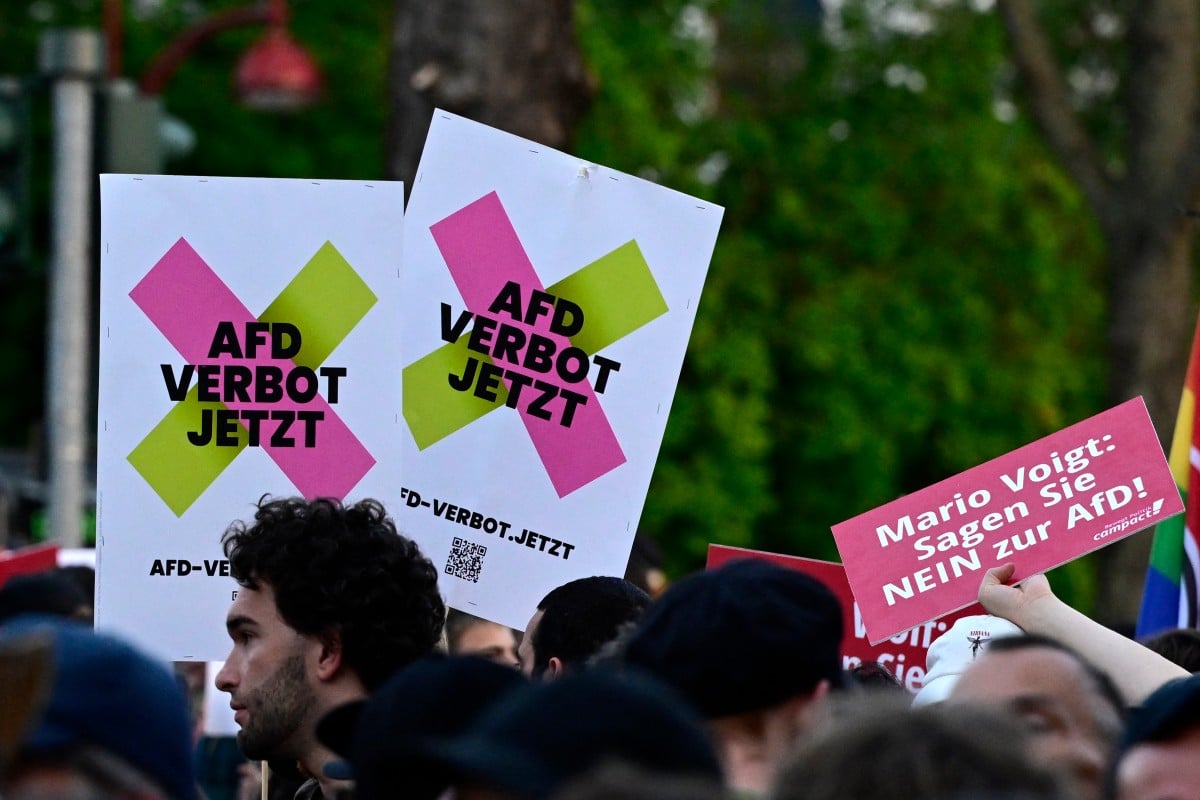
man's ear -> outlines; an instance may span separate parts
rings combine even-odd
[[[806,733],[815,729],[823,722],[827,709],[826,703],[832,687],[829,680],[821,680],[808,695],[800,695],[792,699],[794,725],[799,732]]]
[[[543,680],[553,680],[559,678],[564,677],[566,668],[565,664],[559,657],[551,657],[548,662],[547,668],[543,674]]]
[[[338,674],[343,662],[343,652],[342,641],[339,630],[333,629],[318,638],[319,648],[316,675],[322,681],[329,681]]]

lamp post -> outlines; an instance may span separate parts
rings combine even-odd
[[[39,70],[53,81],[54,163],[50,283],[48,304],[47,433],[48,488],[46,498],[48,536],[65,547],[80,547],[86,487],[87,419],[91,389],[91,200],[96,171],[92,156],[95,84],[106,76],[113,87],[121,84],[124,0],[105,0],[103,9],[104,37],[91,30],[50,30],[39,44]],[[269,0],[265,3],[218,12],[185,31],[161,49],[145,71],[132,97],[110,92],[110,126],[114,128],[118,113],[125,120],[139,120],[130,151],[155,152],[162,93],[182,62],[202,43],[228,29],[258,24],[268,29],[244,56],[236,71],[236,87],[240,100],[249,107],[270,110],[296,110],[317,101],[323,88],[316,62],[289,36],[287,0]],[[114,111],[116,97],[129,104],[121,111]],[[109,139],[119,138],[119,133],[111,129]]]
[[[106,43],[109,51],[104,160],[108,172],[160,173],[166,150],[181,153],[191,150],[190,130],[180,122],[169,125],[163,111],[163,93],[181,65],[200,45],[228,30],[254,25],[266,26],[265,34],[246,51],[236,68],[235,91],[241,105],[253,109],[279,112],[300,110],[316,102],[322,93],[322,79],[315,61],[288,33],[289,10],[285,0],[275,0],[220,10],[189,27],[159,50],[136,82],[124,77],[121,53],[124,43],[123,0],[105,0],[103,20]]]
[[[87,417],[90,393],[91,282],[90,277],[90,201],[94,170],[92,160],[94,82],[102,76],[104,60],[103,42],[93,30],[51,30],[39,41],[39,70],[52,81],[53,145],[53,203],[48,323],[47,427],[48,455],[47,532],[65,547],[81,546],[87,447]]]
[[[239,100],[247,107],[275,111],[297,110],[313,104],[323,92],[320,71],[313,59],[288,33],[289,10],[285,0],[267,0],[265,4],[237,7],[216,12],[185,31],[161,49],[145,70],[139,82],[140,93],[149,96],[160,96],[179,67],[199,45],[227,30],[253,25],[266,25],[267,31],[245,54],[237,67],[235,85]],[[123,45],[123,0],[105,0],[104,13],[105,36],[110,53],[119,53]],[[109,78],[120,78],[122,66],[119,56],[109,59]]]

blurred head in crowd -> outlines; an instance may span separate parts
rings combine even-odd
[[[1200,795],[1200,675],[1170,682],[1156,691],[1139,707],[1131,713],[1123,736],[1115,771],[1117,800],[1190,800]]]
[[[1041,637],[1026,635],[993,639],[981,657],[965,671],[952,690],[946,702],[987,706],[1008,714],[1028,731],[1036,759],[1067,777],[1079,798],[1097,798],[1101,796],[1106,768],[1113,754],[1122,726],[1124,707],[1120,695],[1107,675],[1058,642]]]
[[[367,700],[354,702],[333,710],[321,720],[316,733],[323,742],[347,761],[326,767],[326,772],[354,778],[357,800],[387,800],[402,797],[406,800],[436,800],[450,783],[443,773],[421,767],[426,738],[446,738],[465,733],[476,719],[499,698],[526,684],[524,677],[515,669],[477,656],[434,656],[418,661],[396,673]]]
[[[859,698],[804,740],[779,777],[773,793],[774,800],[914,800],[957,800],[993,798],[1012,800],[1067,800],[1071,796],[1064,791],[1055,773],[1032,762],[1024,732],[1010,719],[996,711],[976,707],[940,705],[910,708],[897,698]]]
[[[865,691],[901,692],[906,699],[908,694],[901,682],[893,672],[886,666],[877,661],[870,661],[855,665],[845,670],[843,677],[844,686]]]
[[[713,777],[661,775],[632,765],[622,761],[612,761],[604,764],[567,783],[552,796],[552,800],[726,800],[727,796],[721,782]]]
[[[534,682],[496,701],[463,735],[426,741],[426,769],[443,775],[454,787],[457,800],[543,800],[577,779],[608,764],[627,764],[653,778],[689,778],[708,783],[720,783],[720,766],[700,718],[670,688],[634,671],[592,669],[547,682]]]
[[[23,739],[44,706],[52,675],[52,656],[53,642],[49,636],[20,635],[16,636],[0,636],[0,698],[4,699],[0,711],[0,791],[2,791],[4,771],[20,747]]]
[[[639,618],[650,604],[650,596],[643,590],[623,578],[597,576],[575,580],[554,589],[543,598],[526,627],[518,651],[521,670],[528,676],[540,679],[553,679],[577,670],[604,645],[613,639],[624,624]]]
[[[1190,672],[1194,673],[1200,671],[1200,630],[1185,628],[1179,628],[1162,632],[1141,641],[1143,645]]]
[[[71,580],[83,594],[90,609],[95,607],[96,572],[93,566],[76,563],[58,567],[55,571]]]
[[[519,667],[517,651],[518,635],[510,628],[455,609],[449,609],[445,627],[448,653],[452,655],[477,655],[507,666]]]
[[[653,538],[639,530],[635,535],[624,577],[649,594],[651,598],[656,598],[664,591],[668,583],[668,579],[664,569],[665,558],[661,548]]]
[[[7,623],[0,632],[0,643],[7,645],[25,638],[48,643],[52,678],[39,712],[34,715],[6,769],[1,795],[7,799],[136,797],[141,798],[197,798],[197,790],[193,779],[191,723],[183,691],[170,669],[117,638],[95,632],[83,624],[56,617],[28,615]]]
[[[758,560],[738,560],[714,570],[691,575],[672,585],[644,616],[624,643],[623,662],[646,670],[673,687],[708,720],[732,787],[750,791],[765,791],[786,752],[820,720],[822,704],[830,688],[841,683],[842,608],[832,591],[810,576]]]
[[[333,500],[286,499],[260,503],[252,524],[233,523],[222,538],[232,573],[240,587],[225,620],[233,646],[215,681],[217,688],[230,693],[242,750],[249,759],[295,759],[307,773],[324,781],[322,767],[334,756],[315,739],[316,722],[333,707],[365,697],[396,670],[431,653],[440,641],[445,610],[437,588],[437,571],[413,542],[400,535],[380,503],[368,499],[346,507]]]
[[[0,589],[0,623],[23,614],[45,614],[88,622],[92,616],[92,601],[69,575],[59,570],[16,575],[8,579]]]

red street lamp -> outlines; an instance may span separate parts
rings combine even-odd
[[[181,34],[160,50],[150,63],[139,82],[139,88],[144,95],[155,96],[161,95],[181,64],[202,43],[226,30],[256,24],[265,24],[269,29],[243,56],[236,70],[235,89],[239,100],[249,108],[278,111],[295,110],[309,106],[321,97],[322,81],[319,69],[312,57],[288,34],[287,25],[289,15],[286,0],[268,0],[267,4],[235,8],[215,13]],[[105,0],[105,21],[110,77],[119,77],[121,70],[120,56],[123,34],[121,0]]]
[[[237,68],[235,82],[237,94],[243,105],[249,108],[271,111],[286,111],[302,109],[316,102],[321,95],[322,83],[318,68],[306,51],[292,39],[284,27],[272,25],[242,58]]]

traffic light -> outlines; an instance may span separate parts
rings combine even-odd
[[[164,162],[160,131],[163,114],[161,98],[139,94],[130,81],[109,81],[101,95],[102,124],[97,128],[100,137],[99,160],[100,171],[111,173],[156,174],[163,172]]]
[[[156,174],[163,173],[168,161],[189,155],[195,147],[195,133],[182,121],[165,112],[161,96],[143,94],[136,89],[133,83],[125,79],[116,79],[108,82],[101,94],[101,123],[99,127],[99,166],[101,172],[115,173]]]
[[[9,76],[0,76],[0,269],[25,264],[29,254],[30,232],[30,185],[31,131],[28,87],[22,79]]]

